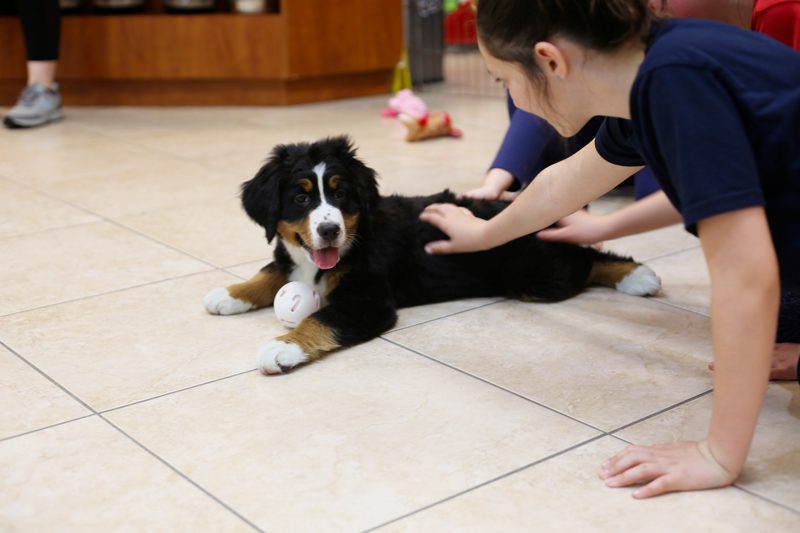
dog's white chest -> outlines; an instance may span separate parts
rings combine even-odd
[[[322,275],[318,283],[315,279],[319,270],[317,266],[310,261],[305,251],[295,246],[287,245],[286,247],[294,263],[295,267],[288,277],[289,281],[299,281],[313,287],[321,297],[321,306],[327,305],[327,289],[324,275]]]

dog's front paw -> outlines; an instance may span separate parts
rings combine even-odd
[[[288,371],[300,364],[307,362],[309,358],[302,348],[296,344],[277,340],[272,340],[261,347],[258,352],[257,357],[257,365],[262,374],[279,374]]]
[[[243,313],[254,308],[253,304],[232,297],[226,288],[216,288],[211,291],[205,296],[204,301],[205,308],[210,314],[219,315],[230,315]]]

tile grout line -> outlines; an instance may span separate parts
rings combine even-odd
[[[87,406],[87,408],[91,409],[92,413],[82,416],[59,422],[24,432],[0,438],[0,442],[13,439],[27,435],[86,418],[105,414],[120,410],[137,405],[190,390],[221,381],[229,379],[255,371],[257,369],[253,368],[244,371],[188,386],[161,394],[102,410],[96,410]],[[0,345],[6,346],[0,340]],[[40,374],[40,371],[34,367]],[[53,380],[48,377],[51,382]]]
[[[770,503],[780,507],[795,514],[800,515],[800,510],[791,507],[783,503],[774,500],[770,498],[755,492],[745,487],[733,483],[732,487],[746,493],[747,494],[754,497]]]
[[[475,380],[479,381],[510,394],[551,412],[567,418],[582,425],[605,434],[607,432],[584,421],[578,419],[570,415],[563,413],[552,407],[548,406],[505,387],[454,366],[395,341],[383,337],[379,337],[384,341],[443,366],[450,369],[465,375]]]
[[[693,250],[700,249],[702,248],[700,244],[694,244],[689,246],[650,257],[648,257],[640,261],[644,264],[646,264],[652,261],[656,261],[682,253]]]
[[[533,404],[570,419],[592,429],[600,432],[607,436],[616,436],[616,433],[667,412],[705,396],[713,392],[713,388],[707,390],[688,398],[667,406],[659,410],[646,415],[640,418],[615,428],[607,430],[596,427],[588,422],[584,421],[527,397],[521,394],[469,372],[456,367],[390,339],[386,339],[381,335],[381,339],[403,349],[475,379],[498,389],[516,396]],[[619,436],[620,440],[624,440]]]
[[[37,193],[45,197],[63,204],[72,208],[100,219],[99,221],[92,221],[92,223],[105,222],[130,232],[140,237],[165,247],[180,254],[218,269],[220,267],[213,264],[188,252],[175,247],[158,239],[99,213],[95,212],[90,209],[74,203],[73,202],[53,195],[49,192],[28,184],[21,184],[11,179],[12,182]],[[57,227],[35,233],[52,232],[66,228],[80,226],[76,224],[74,225]],[[17,237],[16,235],[10,237]]]
[[[656,299],[652,300],[660,304],[665,305],[674,309],[683,311],[691,313],[698,316],[710,319],[710,316],[700,311],[681,306],[667,300],[654,298]]]
[[[80,420],[97,416],[94,412],[83,416],[78,417],[66,420],[20,433],[11,435],[6,437],[0,438],[0,443],[29,435],[35,433],[63,425]]]
[[[494,483],[557,457],[598,440],[608,435],[598,435],[577,443],[527,464],[463,490],[400,516],[367,529],[363,533],[374,531],[439,505]]]
[[[178,280],[202,274],[207,274],[218,271],[225,271],[221,268],[212,268],[212,269],[189,273],[147,282],[136,285],[129,286],[89,295],[79,297],[35,307],[25,309],[5,314],[0,314],[0,319],[20,314],[49,308],[65,304],[72,303],[118,293],[149,286]],[[228,272],[228,274],[235,275]]]
[[[18,234],[8,235],[4,237],[0,237],[0,242],[18,238],[24,238],[53,232],[64,229],[69,229],[103,223],[103,220],[92,220],[90,221],[80,222],[49,228],[42,229]]]
[[[256,531],[262,532],[262,530],[241,514],[219,498],[203,487],[159,455],[152,451],[140,442],[100,413],[97,416],[147,453],[197,489],[216,502],[220,505]]]
[[[95,416],[101,419],[161,463],[181,477],[186,481],[206,495],[257,531],[263,531],[227,504],[217,497],[165,460],[146,447],[126,432],[120,428],[65,387],[59,383],[6,344],[0,340],[0,346],[4,347],[38,373],[64,392],[82,405],[92,413],[85,416],[55,424],[47,427],[54,427]],[[23,434],[16,435],[6,438],[0,440],[2,442],[41,431],[48,428],[40,428]]]
[[[437,317],[432,318],[416,323],[389,330],[378,336],[383,339],[383,336],[415,327],[456,316],[471,311],[477,310],[509,300],[508,298],[502,298],[496,301],[486,303],[473,307]]]
[[[36,366],[18,352],[1,340],[0,341],[0,346],[5,348],[28,366],[61,390],[80,404],[92,413],[96,415],[97,413],[93,408],[58,382]]]
[[[160,394],[125,404],[97,411],[99,415],[105,414],[162,398],[204,386],[240,376],[246,374],[251,373],[257,370],[256,368],[250,368],[250,369],[213,379]]]
[[[713,393],[713,387],[689,398],[680,401],[667,407],[661,409],[638,419],[608,431],[609,436],[628,428],[670,411],[676,408],[692,402],[698,399]],[[628,441],[619,437],[622,440]]]
[[[601,439],[608,437],[632,445],[630,441],[606,431],[604,434],[596,436],[544,457],[531,463],[518,468],[447,497],[441,499],[365,530],[364,533],[371,532],[403,520],[411,516],[415,515],[489,485],[545,462]],[[795,514],[800,515],[800,511],[780,502],[776,501],[738,485],[732,483],[731,487],[761,500],[780,507]],[[702,394],[694,398],[704,395]]]
[[[208,274],[214,272],[222,272],[243,280],[248,279],[230,271],[229,269],[236,268],[246,265],[253,261],[245,261],[247,262],[220,267],[216,267],[206,270],[169,277],[140,284],[121,288],[66,300],[37,307],[29,308],[5,314],[0,314],[0,319],[28,312],[40,310],[61,305],[127,291],[161,283],[179,280],[197,275]]]

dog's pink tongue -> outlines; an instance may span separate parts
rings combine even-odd
[[[339,260],[339,255],[338,248],[334,247],[328,247],[321,249],[312,251],[312,259],[317,266],[321,269],[329,269],[335,266]]]

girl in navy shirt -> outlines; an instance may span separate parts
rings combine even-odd
[[[689,230],[699,235],[710,273],[712,300],[712,333],[715,358],[713,409],[708,436],[700,442],[680,442],[659,446],[630,446],[604,463],[600,475],[610,487],[647,483],[633,493],[638,499],[671,491],[726,486],[734,481],[744,466],[765,391],[776,330],[780,289],[800,286],[800,55],[769,38],[725,25],[701,20],[656,20],[644,0],[532,2],[528,0],[480,0],[477,17],[479,44],[490,73],[505,83],[517,107],[547,119],[562,136],[572,136],[593,116],[609,116],[595,140],[573,156],[543,170],[506,210],[487,222],[453,205],[431,205],[421,217],[446,233],[450,240],[428,243],[428,253],[447,253],[483,250],[546,227],[613,188],[645,163],[651,168]]]

